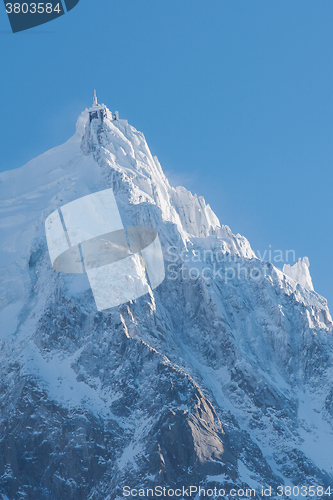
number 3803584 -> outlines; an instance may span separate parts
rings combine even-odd
[[[51,13],[55,12],[61,14],[61,8],[59,3],[53,7],[52,3],[7,3],[6,6],[6,10],[7,14],[21,14],[19,13],[28,14],[26,13],[34,14]]]

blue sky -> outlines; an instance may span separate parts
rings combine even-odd
[[[4,8],[0,9],[1,101],[1,146],[0,171],[18,167],[42,152],[65,141],[73,133],[78,113],[91,104],[93,88],[97,88],[99,99],[144,133],[152,150],[173,182],[182,184],[206,198],[223,223],[247,237],[255,251],[294,249],[297,257],[309,256],[315,290],[327,298],[333,310],[332,208],[333,110],[333,4],[331,0],[168,0],[80,0],[78,6],[66,15],[44,26],[13,35]]]

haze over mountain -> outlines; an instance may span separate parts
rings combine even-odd
[[[151,488],[157,485],[176,487],[194,485],[216,489],[253,488],[258,499],[262,488],[288,485],[333,487],[333,459],[332,321],[325,299],[314,292],[306,258],[284,272],[255,256],[248,241],[222,224],[204,200],[181,187],[171,187],[156,157],[152,156],[143,134],[96,101],[95,108],[102,112],[92,116],[93,108],[84,111],[78,119],[76,134],[64,144],[41,155],[19,169],[0,174],[1,287],[0,318],[1,371],[0,416],[0,489],[3,499],[56,500],[65,499],[111,500],[123,498],[122,487]],[[166,278],[158,288],[132,302],[98,313],[86,275],[58,274],[51,266],[45,235],[45,220],[54,210],[80,197],[109,188],[113,189],[124,226],[150,226],[157,230],[164,251]]]

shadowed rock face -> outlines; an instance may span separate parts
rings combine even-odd
[[[94,492],[92,498],[102,498],[107,493],[112,492],[110,498],[116,498],[115,493],[123,481],[137,482],[138,470],[155,478],[156,484],[171,484],[181,477],[200,482],[207,474],[214,475],[224,473],[233,478],[237,477],[236,459],[225,446],[223,429],[214,409],[193,380],[179,368],[175,368],[157,352],[139,340],[128,339],[121,329],[112,339],[112,360],[98,358],[107,368],[107,378],[112,377],[112,393],[120,396],[108,407],[109,415],[104,419],[82,408],[67,409],[57,405],[30,379],[21,375],[18,366],[12,368],[11,378],[14,382],[11,392],[10,387],[2,386],[2,393],[6,393],[5,410],[3,415],[0,470],[3,490],[12,498],[18,498],[25,493],[29,499],[64,498],[86,498]],[[116,368],[107,367],[116,362]],[[84,353],[85,362],[90,362]],[[80,369],[78,364],[73,368]]]
[[[169,185],[156,158],[152,157],[143,135],[121,120],[89,121],[87,111],[79,118],[77,134],[66,144],[34,160],[20,170],[0,175],[1,262],[5,265],[0,270],[0,324],[5,325],[0,333],[0,492],[11,500],[77,499],[110,500],[123,498],[122,487],[144,488],[198,485],[208,488],[259,488],[287,484],[332,486],[333,463],[329,451],[333,445],[332,418],[332,323],[325,299],[304,288],[266,262],[256,260],[247,240],[221,224],[203,199]],[[86,276],[60,274],[52,269],[45,240],[44,222],[48,215],[64,204],[84,195],[112,187],[124,226],[147,226],[156,229],[165,253],[166,279],[157,289],[136,300],[101,313],[97,311]],[[205,267],[210,279],[200,273],[192,280],[188,269]],[[206,260],[202,257],[207,249],[211,251]],[[184,251],[188,261],[178,258]]]

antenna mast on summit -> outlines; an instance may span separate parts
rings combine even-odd
[[[94,106],[98,105],[97,99],[96,90],[94,90],[94,94],[93,103]]]

